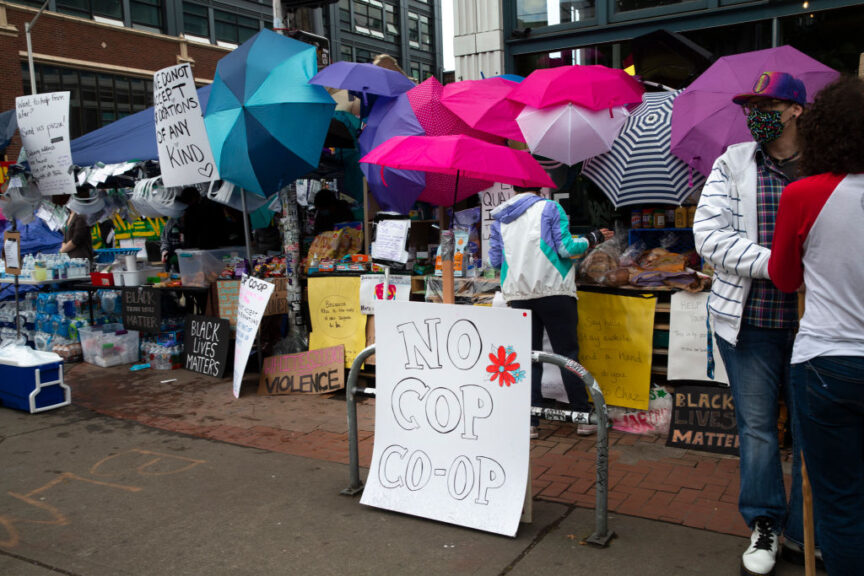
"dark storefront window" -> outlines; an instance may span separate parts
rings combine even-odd
[[[184,2],[183,7],[183,29],[186,34],[209,39],[210,35],[210,30],[208,12],[208,8],[205,6]]]
[[[138,112],[152,106],[153,85],[151,80],[147,79],[110,75],[48,66],[36,65],[36,83],[38,92],[47,92],[70,91],[70,137],[75,138],[133,113]],[[29,94],[30,81],[27,63],[22,63],[24,93]]]
[[[615,12],[625,12],[648,9],[677,4],[687,1],[688,0],[615,0]]]
[[[582,22],[595,19],[596,14],[594,0],[555,0],[551,6],[549,0],[516,0],[517,16],[517,28],[537,28],[559,24]]]
[[[220,41],[239,45],[246,41],[259,31],[259,23],[257,19],[242,16],[218,10],[214,11],[216,39]]]
[[[844,73],[858,75],[860,54],[864,51],[864,40],[861,35],[864,25],[864,11],[859,6],[792,16],[780,19],[780,43],[788,44],[829,66]]]

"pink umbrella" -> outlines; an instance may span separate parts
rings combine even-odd
[[[516,117],[524,106],[506,98],[519,83],[499,77],[485,79],[455,82],[444,86],[441,103],[473,128],[487,133],[516,141],[524,142],[525,140],[516,122]]]
[[[523,186],[555,187],[554,182],[532,156],[526,152],[495,144],[464,135],[434,136],[398,136],[388,140],[360,159],[362,163],[374,164],[402,170],[423,171],[427,177],[427,187],[421,199],[437,205],[449,206],[475,193],[477,188],[460,185],[460,179],[471,181],[485,181],[486,188],[497,182]],[[455,182],[449,184],[433,178],[442,175],[455,177]]]
[[[574,65],[535,70],[509,94],[508,99],[536,108],[544,108],[560,104],[571,103],[596,111],[624,105],[641,103],[644,87],[635,79],[622,70],[609,68],[601,65]]]

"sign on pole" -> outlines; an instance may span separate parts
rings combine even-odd
[[[382,508],[510,536],[516,535],[525,496],[528,474],[530,402],[531,383],[530,312],[514,309],[473,307],[424,303],[380,302],[376,308],[376,352],[377,358],[375,432],[373,457],[361,503]]]
[[[709,381],[728,384],[728,377],[713,332],[714,379],[707,377],[707,365],[708,361],[707,348],[708,329],[706,325],[708,292],[697,293],[676,292],[671,296],[670,315],[670,327],[668,353],[668,380],[686,380]]]
[[[512,185],[497,183],[491,187],[479,193],[482,208],[481,225],[482,240],[481,245],[481,256],[484,264],[488,264],[489,242],[491,227],[494,220],[491,215],[492,211],[503,203],[511,198],[516,193]]]
[[[251,350],[253,342],[268,302],[275,286],[271,283],[244,274],[241,280],[237,311],[236,335],[233,380],[233,393],[235,398],[239,398],[243,375]]]
[[[218,180],[219,176],[207,136],[202,111],[195,87],[191,66],[187,63],[162,69],[154,73],[154,109],[156,136],[162,179],[165,187],[190,185],[197,183]]]
[[[56,92],[16,97],[16,116],[19,130],[31,172],[43,196],[74,193],[76,189],[74,178],[68,171],[72,163],[68,121],[70,92]]]

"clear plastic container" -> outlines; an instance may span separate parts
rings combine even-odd
[[[245,247],[231,247],[211,250],[177,250],[178,262],[181,279],[183,286],[202,287],[207,287],[215,280],[225,267],[223,260],[224,256],[229,256],[233,253],[245,254]]]
[[[107,324],[99,327],[82,327],[78,330],[85,362],[103,367],[136,363],[139,357],[139,332],[124,330],[122,324]]]

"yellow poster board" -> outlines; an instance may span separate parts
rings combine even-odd
[[[310,337],[310,351],[344,344],[344,358],[346,367],[350,367],[357,355],[365,348],[366,336],[366,316],[361,313],[359,298],[360,288],[360,276],[352,277],[335,277],[309,278],[308,289],[309,307],[312,330]]]
[[[578,334],[580,363],[594,376],[603,392],[606,404],[645,410],[649,408],[649,397],[653,333],[656,298],[638,296],[634,297],[578,291]]]

